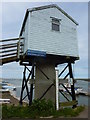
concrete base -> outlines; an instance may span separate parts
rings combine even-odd
[[[35,65],[37,66],[36,67],[35,82],[35,99],[40,98],[52,83],[55,83],[56,76],[55,71],[55,65],[51,63],[52,64],[44,63],[46,64],[39,63]],[[55,86],[52,86],[49,90],[45,95],[43,98],[47,99],[46,100],[50,99],[51,100],[55,103]],[[45,75],[39,70],[41,69],[45,74]],[[44,76],[47,75],[47,77],[50,79],[48,79]]]

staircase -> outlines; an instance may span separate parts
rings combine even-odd
[[[20,55],[23,51],[22,50],[23,43],[22,45],[21,40],[24,38],[14,38],[12,39],[0,40],[0,65],[1,65],[12,62],[17,61],[21,58],[19,57],[18,56],[20,52]]]

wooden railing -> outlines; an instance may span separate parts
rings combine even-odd
[[[22,47],[23,45],[21,41],[23,38],[14,38],[12,39],[0,40],[0,64],[3,64],[11,62],[16,61],[19,59],[18,56],[18,54],[23,52]],[[18,48],[18,43],[20,47]],[[17,50],[19,49],[19,51]]]

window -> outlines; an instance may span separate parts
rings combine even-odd
[[[53,18],[52,19],[52,30],[59,31],[60,31],[60,24],[59,19]]]

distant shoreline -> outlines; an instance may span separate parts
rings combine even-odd
[[[78,81],[79,80],[90,82],[90,78],[74,78],[74,80]],[[63,80],[61,77],[59,80]],[[67,78],[66,80],[68,80]]]
[[[75,80],[81,80],[90,82],[90,78],[75,78]]]
[[[74,78],[74,80],[79,80],[86,81],[90,82],[90,78]],[[14,78],[0,78],[0,80],[9,80],[7,79],[14,80],[23,80],[19,78],[20,79]],[[63,78],[58,79],[61,80],[63,80]],[[67,80],[67,79],[66,78],[66,80]]]

